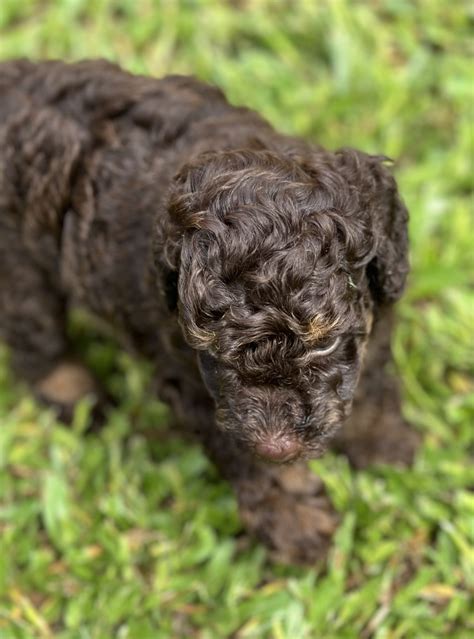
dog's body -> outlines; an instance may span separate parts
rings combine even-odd
[[[407,271],[407,214],[382,158],[344,149],[333,154],[297,139],[279,135],[257,113],[229,105],[220,91],[190,78],[174,76],[161,80],[132,76],[103,61],[74,64],[16,62],[0,64],[0,332],[11,348],[14,368],[46,400],[66,408],[94,386],[86,370],[71,360],[66,330],[66,309],[71,304],[81,304],[117,328],[132,347],[154,362],[160,397],[170,403],[183,424],[197,435],[216,464],[236,489],[245,523],[283,559],[308,562],[324,553],[336,520],[317,480],[302,466],[273,466],[260,461],[296,461],[320,455],[345,421],[336,443],[358,467],[375,460],[410,461],[416,439],[400,417],[397,385],[384,369],[390,358],[391,305],[401,295]]]

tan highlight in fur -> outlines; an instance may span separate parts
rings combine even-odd
[[[201,347],[208,348],[213,345],[216,339],[216,335],[214,332],[205,330],[198,327],[192,330],[188,326],[186,329],[189,338],[193,343],[196,348]]]
[[[316,314],[308,325],[305,334],[307,342],[316,342],[326,337],[331,330],[336,327],[339,322],[339,316],[331,320],[321,314]]]

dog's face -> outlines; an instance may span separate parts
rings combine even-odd
[[[394,183],[379,159],[349,151],[336,153],[282,154],[267,151],[225,152],[204,156],[178,176],[170,207],[169,261],[179,270],[178,303],[180,320],[187,342],[197,350],[202,379],[216,403],[216,423],[264,459],[279,462],[319,456],[350,410],[376,305],[393,301],[401,291],[406,271],[406,211],[397,197]]]

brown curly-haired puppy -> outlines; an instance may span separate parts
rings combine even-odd
[[[383,156],[371,156],[348,148],[332,152],[278,133],[256,113],[230,105],[219,90],[188,77],[172,76],[159,80],[131,75],[104,61],[77,63],[12,61],[0,64],[0,326],[2,338],[10,345],[14,369],[31,383],[39,396],[67,411],[79,397],[98,388],[87,370],[71,357],[65,326],[68,306],[80,304],[117,327],[131,347],[153,361],[161,398],[171,404],[183,425],[198,436],[213,461],[235,489],[244,523],[283,560],[308,563],[325,554],[337,520],[320,482],[304,466],[305,459],[321,456],[332,437],[356,467],[376,461],[409,462],[417,439],[400,417],[397,385],[385,370],[390,354],[392,306],[402,293],[407,273],[407,213]]]

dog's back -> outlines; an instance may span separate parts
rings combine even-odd
[[[156,322],[153,266],[151,241],[154,220],[165,211],[164,200],[172,177],[181,164],[192,155],[216,147],[221,148],[238,146],[241,139],[271,128],[250,110],[230,106],[221,91],[190,77],[172,76],[160,79],[132,75],[105,61],[87,61],[71,64],[55,61],[36,63],[24,60],[0,63],[0,252],[5,256],[0,267],[0,284],[7,281],[25,259],[30,271],[36,269],[43,286],[52,287],[61,297],[75,301],[120,326],[128,334],[147,335],[139,340],[149,347]],[[5,300],[0,302],[0,313],[6,316],[11,305],[10,286],[3,285]]]
[[[191,77],[174,75],[159,79],[131,74],[104,60],[92,60],[69,64],[59,61],[47,61],[36,63],[26,60],[15,60],[0,63],[0,106],[1,122],[5,125],[5,120],[27,104],[32,108],[49,107],[87,127],[99,126],[101,121],[127,119],[127,127],[153,128],[153,142],[159,144],[173,141],[175,137],[183,134],[183,128],[191,126],[193,122],[209,114],[210,109],[214,115],[228,105],[222,92]]]

